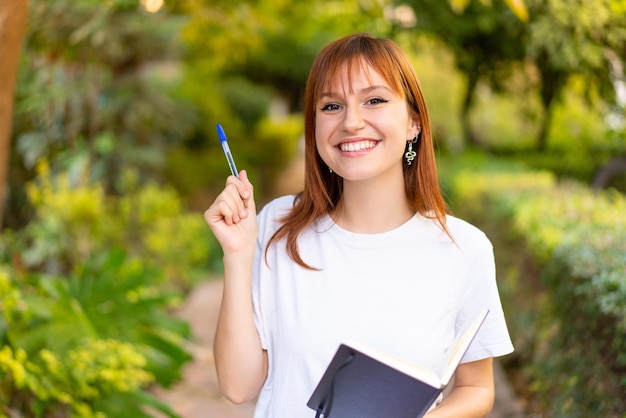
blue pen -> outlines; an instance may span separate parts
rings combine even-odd
[[[228,145],[227,138],[223,129],[221,125],[217,123],[217,128],[218,134],[223,151],[225,155],[231,172],[233,176],[239,177],[238,171]]]

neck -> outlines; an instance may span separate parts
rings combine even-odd
[[[380,233],[389,231],[398,227],[406,222],[415,214],[407,200],[403,182],[394,182],[394,186],[390,186],[389,182],[377,182],[373,181],[363,182],[354,182],[344,181],[343,194],[334,216],[336,223],[346,230],[357,233]]]

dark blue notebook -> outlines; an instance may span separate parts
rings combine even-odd
[[[422,417],[437,399],[451,380],[457,367],[483,322],[489,311],[485,310],[461,332],[449,352],[443,372],[437,373],[419,366],[352,343],[341,344],[309,400],[307,406],[316,411],[318,417],[333,418],[415,418]]]

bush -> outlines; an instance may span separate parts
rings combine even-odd
[[[207,243],[210,235],[201,216],[184,213],[180,200],[173,190],[153,184],[140,185],[137,176],[126,172],[122,189],[128,192],[121,196],[106,195],[100,186],[67,174],[52,177],[45,164],[40,164],[38,180],[28,185],[28,193],[37,215],[22,231],[4,231],[0,248],[0,388],[0,416],[10,416],[147,417],[150,410],[157,410],[168,416],[176,416],[169,407],[151,396],[148,391],[150,384],[168,386],[180,379],[182,367],[191,357],[183,346],[189,334],[189,325],[168,313],[181,302],[180,294],[208,264],[210,247]]]
[[[444,187],[452,197],[455,211],[482,227],[494,241],[502,294],[517,352],[508,361],[510,367],[520,366],[531,406],[547,416],[564,417],[602,416],[607,417],[624,417],[626,402],[622,399],[626,384],[626,243],[626,197],[616,192],[594,193],[588,188],[572,182],[558,182],[551,173],[534,171],[482,156],[472,156],[466,159],[444,161],[442,170]]]
[[[121,196],[106,195],[99,184],[90,182],[81,177],[73,178],[66,174],[52,176],[45,161],[39,164],[39,177],[27,187],[30,200],[35,207],[36,217],[15,237],[20,241],[13,244],[24,250],[19,254],[26,266],[50,272],[67,273],[73,266],[95,254],[103,252],[113,247],[126,249],[130,254],[150,261],[167,272],[167,281],[185,288],[194,283],[198,272],[209,265],[211,252],[216,250],[215,245],[201,215],[185,213],[180,198],[173,189],[153,183],[141,185],[136,172],[128,171],[122,177]]]
[[[126,259],[120,251],[105,258],[104,263],[95,263],[67,278],[21,273],[6,267],[0,272],[0,308],[2,315],[0,338],[3,344],[0,354],[0,402],[14,417],[16,413],[28,416],[127,417],[148,417],[142,408],[150,406],[173,417],[173,412],[165,405],[150,396],[145,390],[149,384],[156,382],[166,385],[179,378],[182,364],[190,358],[181,346],[183,336],[187,334],[187,327],[185,323],[166,316],[161,310],[171,304],[169,297],[157,295],[146,286],[154,272]],[[130,406],[123,414],[110,414],[114,399],[125,399]],[[104,270],[100,276],[93,270]]]

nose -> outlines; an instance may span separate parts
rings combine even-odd
[[[364,127],[365,124],[363,116],[362,111],[359,106],[351,105],[352,106],[347,106],[344,115],[343,125],[345,130],[349,132],[357,131]]]

